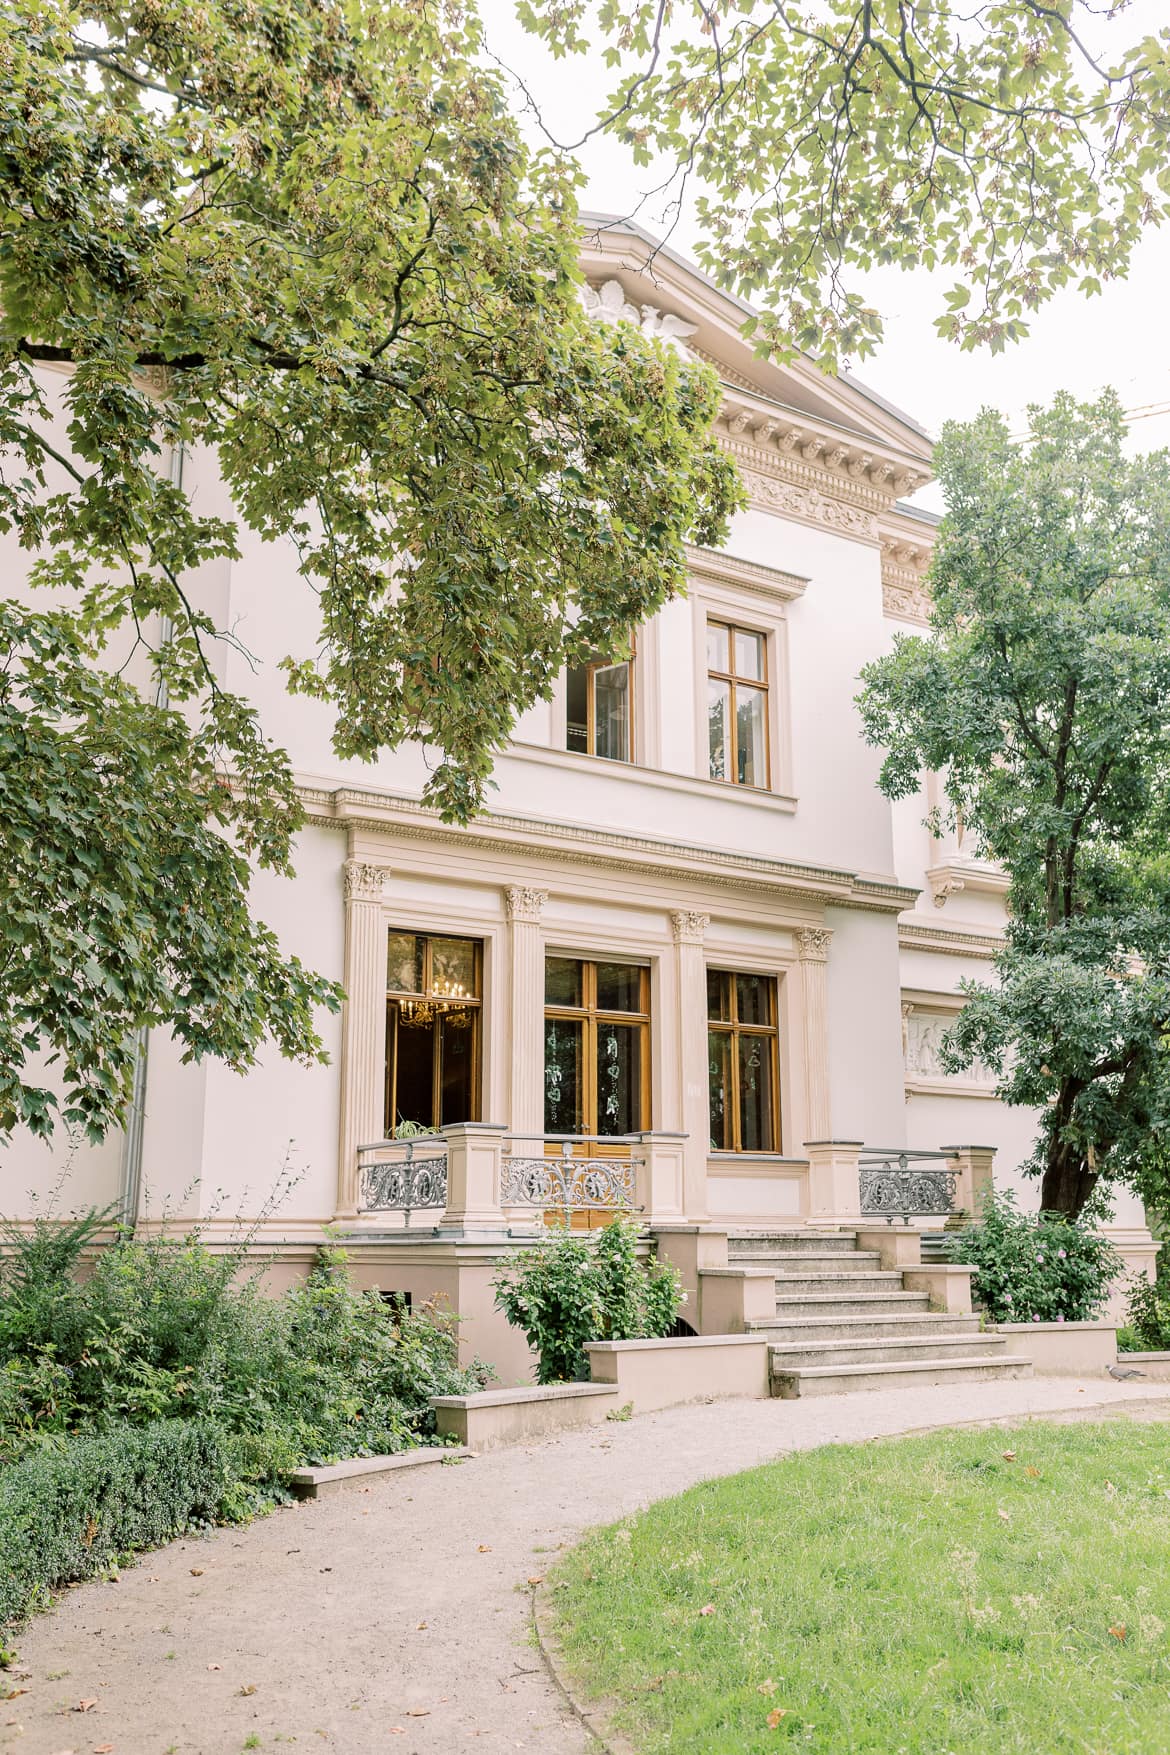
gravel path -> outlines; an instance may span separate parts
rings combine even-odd
[[[68,1591],[54,1613],[34,1619],[19,1641],[19,1672],[3,1678],[28,1692],[0,1707],[0,1751],[31,1755],[221,1755],[293,1744],[352,1755],[486,1755],[519,1749],[550,1755],[595,1755],[596,1745],[564,1706],[530,1641],[526,1582],[589,1525],[615,1518],[708,1477],[734,1472],[792,1450],[970,1421],[1102,1407],[1143,1417],[1170,1418],[1170,1401],[1162,1384],[1036,1380],[833,1397],[809,1401],[720,1402],[674,1409],[451,1465],[400,1472],[376,1484],[150,1554],[115,1583],[94,1583]]]

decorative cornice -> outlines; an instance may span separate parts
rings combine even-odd
[[[885,880],[826,866],[814,866],[595,827],[486,811],[468,829],[444,823],[438,814],[417,799],[378,790],[345,787],[331,788],[301,783],[297,792],[310,820],[341,830],[364,830],[387,838],[416,840],[493,852],[511,849],[549,861],[631,873],[658,872],[671,877],[690,876],[714,888],[770,896],[782,891],[786,900],[836,905],[885,914],[902,913],[917,899],[919,891]]]
[[[1002,935],[956,932],[926,924],[921,925],[904,921],[899,923],[898,933],[900,946],[905,949],[928,951],[987,960],[992,959],[1005,943]]]
[[[673,936],[676,943],[683,944],[702,945],[706,928],[709,923],[709,915],[700,911],[672,910],[670,916]]]
[[[795,933],[799,960],[803,962],[827,962],[833,934],[830,929],[810,927],[800,929]]]
[[[1003,896],[1010,890],[1010,879],[1004,870],[987,862],[950,857],[926,869],[925,874],[936,908],[943,908],[950,896],[965,891]]]
[[[506,914],[510,921],[536,923],[540,920],[543,907],[548,899],[548,891],[539,887],[527,886],[507,886],[504,891]]]
[[[718,437],[742,466],[798,484],[817,488],[827,495],[875,511],[891,510],[898,498],[911,494],[930,479],[929,466],[907,457],[876,438],[851,432],[757,396],[747,405],[732,392],[726,398]]]
[[[388,869],[383,865],[352,859],[344,863],[344,893],[346,902],[379,902],[383,894],[383,883]]]
[[[787,477],[782,468],[766,475],[750,468],[740,470],[752,504],[761,510],[869,542],[878,542],[877,513],[852,504],[843,497],[832,496],[813,485],[803,485]]]
[[[882,555],[881,568],[884,610],[888,616],[924,627],[928,625],[931,602],[926,576],[931,556],[931,545],[927,542],[918,543],[906,542],[902,538],[882,533],[880,538]]]
[[[789,601],[803,595],[809,581],[804,577],[790,574],[761,563],[747,561],[720,551],[687,545],[686,551],[688,570],[692,578],[711,581],[775,599]]]

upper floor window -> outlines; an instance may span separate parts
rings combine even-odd
[[[762,789],[770,785],[768,750],[768,685],[766,639],[763,634],[717,620],[707,620],[709,768],[710,778]]]
[[[387,946],[387,1014],[385,1108],[386,1136],[394,1138],[403,1122],[431,1129],[478,1118],[479,1090],[482,946],[479,940],[390,931]]]
[[[623,762],[633,761],[633,655],[628,659],[610,662],[594,662],[567,670],[566,720],[567,726],[566,747],[571,751]]]
[[[779,1101],[777,993],[774,977],[708,969],[707,976],[710,1134],[712,1151],[775,1152],[779,1149]]]

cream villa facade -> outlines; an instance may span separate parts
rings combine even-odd
[[[266,726],[292,752],[308,813],[293,882],[257,875],[255,907],[308,964],[345,982],[348,1005],[325,1025],[331,1064],[307,1072],[271,1054],[245,1079],[214,1063],[184,1068],[165,1033],[153,1033],[143,1055],[140,1101],[124,1135],[75,1155],[67,1199],[205,1221],[211,1235],[259,1213],[288,1155],[296,1185],[257,1227],[257,1244],[299,1268],[330,1224],[350,1235],[359,1277],[421,1296],[439,1290],[478,1321],[469,1343],[492,1356],[487,1278],[501,1251],[515,1247],[566,1174],[587,1206],[601,1211],[626,1194],[682,1253],[726,1233],[859,1223],[876,1197],[858,1146],[951,1154],[918,1167],[958,1176],[956,1200],[990,1170],[1010,1184],[1032,1140],[1032,1118],[998,1104],[984,1068],[956,1078],[941,1071],[937,1047],[964,978],[985,976],[1004,921],[1002,875],[924,829],[925,798],[892,808],[875,787],[879,756],[863,744],[854,703],[860,668],[925,617],[923,582],[935,520],[902,502],[931,476],[931,442],[911,420],[848,378],[828,380],[806,363],[761,364],[739,333],[743,309],[627,224],[591,233],[582,253],[596,319],[636,322],[717,367],[725,388],[720,436],[741,467],[751,497],[722,552],[691,551],[689,593],[636,631],[632,659],[563,676],[552,700],[526,714],[497,764],[492,806],[470,829],[449,828],[419,802],[426,778],[421,750],[410,747],[366,767],[333,757],[325,707],[286,695],[276,663],[313,647],[314,601],[288,553],[255,542],[240,562],[206,569],[199,580],[210,610],[261,660],[255,675],[225,647],[224,680],[259,703]],[[65,1154],[24,1140],[9,1151],[6,1188],[49,1187]],[[1113,1227],[1135,1267],[1150,1264],[1153,1248],[1138,1205],[1121,1200]],[[223,500],[207,459],[190,457],[184,480],[204,512]],[[445,1146],[399,1139],[405,1123],[446,1128]]]

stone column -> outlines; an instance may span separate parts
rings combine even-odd
[[[386,998],[386,932],[382,904],[383,880],[387,874],[386,867],[352,858],[344,863],[345,927],[343,984],[347,995],[343,1004],[340,1076],[340,1126],[336,1218],[349,1221],[357,1216],[358,1186],[357,1147],[384,1137],[385,1020]]]
[[[796,937],[800,971],[803,1036],[805,1119],[804,1134],[811,1140],[826,1140],[832,1132],[829,1070],[827,963],[832,934],[828,928],[811,928],[798,929]]]
[[[706,972],[703,937],[710,917],[702,912],[676,909],[670,916],[674,939],[679,1013],[680,1077],[682,1100],[682,1128],[686,1137],[683,1155],[683,1212],[689,1222],[704,1222],[707,1218],[707,1162],[710,1138],[708,1071]]]
[[[988,1146],[945,1146],[940,1148],[947,1153],[950,1160],[949,1167],[958,1173],[955,1196],[955,1213],[946,1223],[946,1228],[953,1228],[979,1216],[985,1195],[991,1190],[993,1181],[993,1162],[996,1148]]]
[[[860,1141],[806,1141],[805,1151],[809,1161],[809,1221],[814,1224],[860,1224],[859,1155],[862,1149]]]
[[[531,1138],[544,1132],[544,943],[540,917],[549,892],[532,886],[510,886],[503,891],[510,928],[510,1125],[515,1132]]]

